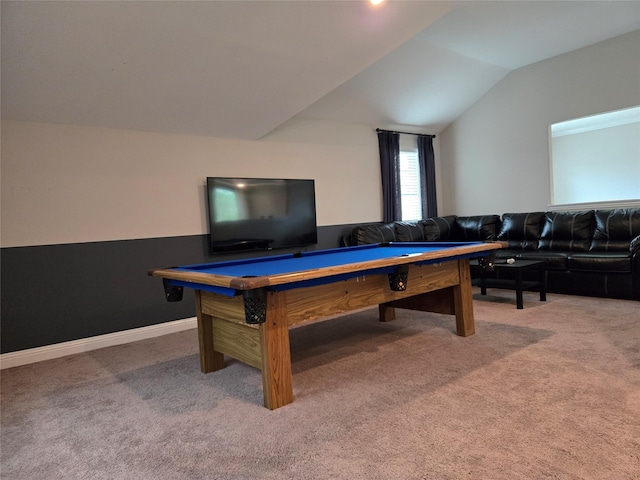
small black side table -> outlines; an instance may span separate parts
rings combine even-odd
[[[481,294],[486,295],[486,288],[495,288],[515,290],[517,309],[523,309],[523,291],[539,291],[540,297],[540,301],[546,301],[546,286],[544,262],[532,260],[515,260],[515,262],[510,264],[503,260],[499,260],[494,264],[494,268],[497,272],[507,269],[513,271],[513,278],[491,278],[484,275],[484,271],[480,268],[477,261],[471,261],[472,272],[476,273],[480,276],[472,280],[472,284],[481,288]],[[539,274],[537,281],[523,281],[523,272],[529,269],[538,269]]]

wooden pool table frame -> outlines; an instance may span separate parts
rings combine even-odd
[[[246,323],[243,295],[229,296],[194,287],[195,292],[201,371],[206,373],[224,369],[224,354],[262,370],[264,406],[272,410],[293,402],[293,397],[289,328],[304,322],[378,305],[380,321],[392,321],[395,317],[395,308],[401,308],[455,315],[457,335],[465,337],[475,333],[469,258],[446,259],[453,253],[432,252],[418,257],[396,259],[393,264],[408,264],[408,275],[404,292],[390,290],[388,274],[368,274],[364,264],[358,266],[360,275],[332,282],[277,291],[268,290],[266,294],[266,322],[257,324]],[[288,280],[262,277],[243,279],[219,279],[200,272],[182,272],[171,269],[151,270],[150,275],[198,283],[222,284],[243,290],[266,287],[265,282],[271,285]],[[462,255],[501,248],[499,244],[487,243],[465,246],[455,253]],[[301,281],[320,274],[316,272],[298,272],[290,275],[288,281]],[[335,267],[321,274],[327,276],[343,273],[352,266]],[[436,263],[419,263],[430,259]],[[376,261],[372,269],[380,265]]]

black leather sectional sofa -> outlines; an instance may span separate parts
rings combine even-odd
[[[543,260],[545,265],[548,292],[603,297],[640,300],[640,209],[614,209],[571,212],[552,212],[506,213],[502,215],[462,216],[446,216],[411,222],[373,223],[355,226],[342,243],[350,245],[397,241],[500,241],[505,243],[505,247],[497,251],[497,260],[509,258]]]

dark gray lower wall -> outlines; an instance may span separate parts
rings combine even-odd
[[[238,258],[240,255],[210,256],[205,235],[41,246],[3,248],[1,252],[1,354],[131,329],[195,316],[193,292],[186,290],[183,302],[171,303],[165,302],[161,280],[147,275],[149,269]],[[318,227],[318,249],[339,247],[340,237],[351,230],[350,225]],[[280,250],[271,254],[287,252]],[[258,255],[254,252],[244,255]]]

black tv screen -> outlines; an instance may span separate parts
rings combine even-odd
[[[314,180],[304,179],[270,179],[248,178],[207,177],[207,195],[210,236],[210,248],[212,253],[229,252],[256,249],[272,249],[305,246],[317,244],[317,234]]]

